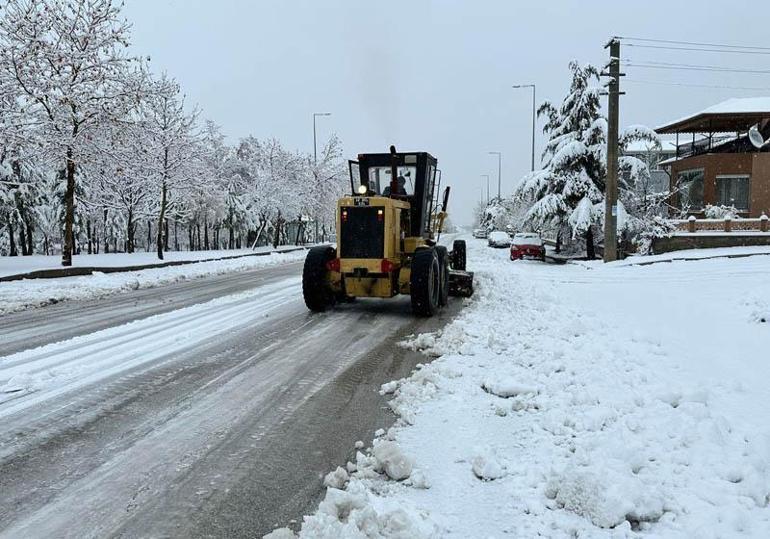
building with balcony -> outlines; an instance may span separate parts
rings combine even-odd
[[[762,145],[761,141],[770,141],[770,97],[731,99],[697,113],[662,126],[656,129],[657,134],[675,136],[675,155],[660,164],[668,171],[674,207],[696,217],[703,217],[705,206],[735,206],[740,217],[758,217],[764,213],[770,213],[770,145]],[[751,129],[754,136],[748,136]]]

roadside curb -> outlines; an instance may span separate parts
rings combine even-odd
[[[149,269],[195,264],[199,263],[259,256],[267,256],[273,254],[282,254],[305,250],[311,247],[298,246],[293,248],[255,253],[249,253],[237,255],[196,260],[186,260],[162,262],[149,264],[126,266],[103,267],[93,266],[69,267],[41,270],[12,275],[0,276],[0,282],[6,282],[30,279],[44,279],[91,275],[95,273],[114,273],[138,271]]]

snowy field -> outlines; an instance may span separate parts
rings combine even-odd
[[[0,282],[0,315],[21,310],[69,300],[80,300],[95,299],[142,288],[151,288],[182,281],[233,272],[243,271],[303,260],[307,253],[304,249],[286,253],[234,258],[177,266],[164,267],[131,272],[97,273],[85,276]],[[114,255],[93,255],[97,257],[110,257]]]
[[[81,254],[73,257],[73,267],[115,267],[145,265],[173,261],[192,261],[241,256],[261,252],[269,252],[274,250],[271,245],[254,249],[194,251],[174,251],[164,252],[164,261],[158,260],[156,252],[115,253],[111,254]],[[31,255],[33,256],[0,257],[0,276],[15,275],[34,271],[52,269],[61,269],[61,256]],[[286,246],[285,249],[293,249],[295,246]]]
[[[410,378],[382,386],[400,420],[368,448],[358,443],[354,461],[326,476],[327,493],[316,514],[305,518],[300,536],[310,538],[440,537],[463,538],[516,537],[699,537],[770,537],[770,424],[766,407],[770,401],[770,256],[633,266],[600,264],[555,266],[532,262],[509,262],[506,251],[488,249],[482,241],[469,239],[469,266],[476,271],[477,291],[461,315],[440,334],[419,335],[406,344],[439,358],[414,373]],[[275,539],[295,535],[285,528],[271,534]]]

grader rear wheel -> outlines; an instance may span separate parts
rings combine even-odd
[[[335,304],[335,295],[328,285],[327,278],[329,270],[326,265],[328,261],[333,260],[336,256],[336,251],[334,248],[325,246],[313,247],[309,251],[304,264],[302,282],[303,295],[306,306],[312,311],[317,312],[322,312]]]
[[[412,259],[411,268],[411,303],[413,312],[418,316],[429,317],[434,315],[439,308],[441,281],[439,260],[433,248],[416,251]]]

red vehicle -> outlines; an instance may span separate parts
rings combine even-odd
[[[513,239],[510,250],[510,256],[511,260],[517,260],[527,258],[535,258],[545,262],[545,248],[542,239],[538,233],[516,233]]]

